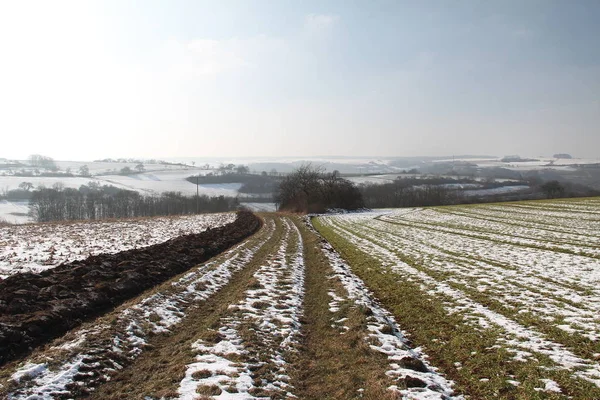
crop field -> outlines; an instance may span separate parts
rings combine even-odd
[[[394,316],[413,341],[426,350],[430,361],[455,382],[457,391],[476,398],[600,398],[600,199],[582,199],[578,200],[549,201],[390,210],[316,218],[315,225],[351,265],[352,269],[368,286]]]
[[[431,399],[462,398],[454,393],[453,384],[433,367],[423,349],[414,346],[398,325],[393,315],[380,304],[337,252],[312,229],[308,219],[271,213],[261,215],[262,228],[252,236],[218,255],[124,302],[102,315],[82,321],[78,326],[22,356],[0,365],[0,398],[30,398],[45,399],[87,396],[93,399],[243,399],[266,398],[339,399],[344,398],[393,399],[401,397]],[[69,272],[62,266],[52,271]],[[86,262],[91,266],[95,257]],[[8,277],[5,283],[17,278]]]
[[[12,312],[10,318],[0,315],[0,333],[13,331],[19,322],[31,349],[0,360],[0,398],[19,399],[89,398],[94,399],[400,399],[600,399],[600,318],[600,284],[600,199],[583,199],[375,211],[310,217],[275,213],[249,214],[210,222],[216,227],[202,234],[203,245],[189,254],[186,249],[194,246],[195,237],[184,235],[162,244],[89,258],[46,271],[41,275],[15,273],[0,283],[0,289],[15,292],[0,295],[0,309]],[[100,299],[116,299],[100,312],[68,320],[65,330],[53,335],[35,334],[58,310],[69,319],[69,307],[87,310]],[[41,287],[54,279],[57,290],[28,289],[8,283],[27,282]],[[135,287],[147,263],[149,276],[166,276],[164,280],[144,281],[144,290]],[[94,231],[91,223],[86,236],[107,235],[102,229]],[[229,234],[240,238],[231,245],[222,243]],[[60,287],[71,284],[73,301]],[[204,220],[187,222],[204,230]],[[205,257],[202,249],[213,249],[213,258]],[[21,292],[33,301],[23,303]],[[186,256],[191,267],[179,263]]]
[[[0,278],[5,278],[10,275],[23,272],[39,272],[56,267],[63,262],[81,260],[93,255],[119,252],[131,249],[144,247],[163,242],[178,236],[201,232],[209,228],[215,228],[231,222],[235,219],[235,214],[230,213],[184,216],[93,222],[55,223],[0,226]]]

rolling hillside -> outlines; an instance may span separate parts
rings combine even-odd
[[[82,320],[80,325],[0,367],[0,395],[12,398],[68,398],[85,396],[100,399],[226,399],[281,398],[320,399],[363,398],[370,399],[565,398],[584,399],[600,397],[600,322],[597,313],[600,297],[599,199],[582,199],[442,207],[380,210],[369,212],[307,217],[274,213],[260,213],[262,227],[258,232],[216,256],[170,278],[96,316]]]

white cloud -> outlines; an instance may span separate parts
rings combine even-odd
[[[171,74],[181,78],[196,78],[209,77],[237,70],[256,67],[267,62],[274,53],[283,51],[286,47],[286,43],[281,39],[271,38],[263,35],[250,38],[233,38],[217,40],[200,38],[187,41],[181,41],[173,39],[168,41],[166,58],[170,65],[169,70]]]
[[[338,15],[314,14],[309,14],[305,20],[305,29],[310,32],[317,32],[327,30],[329,30],[339,22],[340,18]]]
[[[193,76],[215,75],[227,71],[242,68],[249,64],[237,52],[233,40],[194,39],[186,42],[182,42],[175,40],[169,41],[168,46],[171,53],[172,61],[172,71],[178,75]]]

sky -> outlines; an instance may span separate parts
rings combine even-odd
[[[475,154],[538,156],[565,152],[581,158],[600,158],[600,0],[401,1],[320,1],[86,0],[63,1],[0,0],[0,158],[23,159],[32,154],[43,154],[61,160],[90,160],[109,157],[159,158],[163,157],[372,156],[431,156]]]

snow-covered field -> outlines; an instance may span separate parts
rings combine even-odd
[[[21,224],[25,223],[30,222],[31,218],[27,215],[29,211],[28,205],[28,201],[14,201],[0,200],[0,221],[5,221],[12,224]]]
[[[86,165],[91,175],[104,174],[112,172],[117,172],[126,166],[133,170],[139,163],[123,162],[104,162],[82,161],[54,161],[60,172],[66,172],[68,171],[74,174],[78,174],[80,168]],[[181,165],[159,164],[144,163],[144,168],[149,171],[178,170],[194,167]],[[15,172],[28,171],[32,172],[36,170],[36,167],[30,166],[28,160],[16,160],[20,165],[9,170],[8,169],[0,170],[0,175],[11,175]]]
[[[333,249],[323,241],[320,248],[308,248],[304,240],[307,228],[290,217],[267,216],[262,230],[248,240],[116,309],[107,315],[73,330],[53,343],[0,372],[0,378],[9,398],[20,399],[32,398],[49,399],[59,396],[71,398],[114,384],[119,387],[120,374],[130,368],[144,367],[135,363],[152,351],[151,367],[173,372],[166,376],[173,387],[166,396],[134,396],[130,398],[162,398],[197,399],[199,394],[219,399],[302,398],[294,384],[298,358],[306,357],[302,343],[305,326],[306,251],[312,251],[331,265],[333,273],[327,281],[339,280],[338,296],[329,303],[330,312],[323,319],[343,323],[336,311],[337,300],[369,312],[366,325],[357,328],[365,349],[389,361],[380,388],[408,399],[462,399],[454,395],[453,386],[427,359],[426,352],[411,345],[389,311],[383,308]],[[223,293],[235,293],[235,301],[204,307],[205,302],[215,301]],[[332,329],[332,334],[344,341],[345,330]],[[203,319],[206,314],[219,316],[204,327]],[[245,273],[246,278],[240,292],[239,275]],[[404,387],[409,378],[420,385]],[[168,358],[154,359],[164,351]],[[142,379],[155,379],[145,372]]]
[[[418,282],[424,292],[441,299],[449,313],[462,313],[474,329],[499,330],[497,346],[514,355],[514,360],[538,363],[550,359],[552,366],[539,367],[571,372],[572,376],[600,386],[600,319],[597,314],[600,307],[600,199],[575,200],[446,207],[419,209],[402,209],[330,216],[320,219],[325,225],[344,237],[348,242],[378,259],[382,266],[399,275]],[[538,383],[540,391],[548,390],[543,381]],[[553,390],[561,390],[560,386],[552,385]]]
[[[257,212],[273,212],[277,211],[277,207],[275,203],[270,203],[250,202],[244,202],[246,203],[241,203],[241,206],[245,207],[252,211]]]
[[[530,187],[526,185],[512,185],[510,186],[504,186],[495,188],[485,189],[473,189],[465,190],[464,193],[465,196],[487,196],[505,194],[522,192],[525,191],[530,190]]]
[[[522,170],[539,169],[542,167],[568,167],[576,165],[583,165],[600,163],[600,159],[596,158],[574,158],[570,159],[547,157],[537,157],[522,157],[525,158],[530,158],[536,161],[525,161],[505,162],[501,161],[502,157],[496,158],[475,158],[453,159],[441,159],[433,161],[437,163],[466,162],[485,168],[488,167],[499,167],[508,168],[516,170]]]
[[[59,184],[66,188],[78,189],[82,185],[87,185],[90,181],[94,181],[103,184],[102,181],[94,178],[78,177],[32,177],[10,176],[0,176],[0,190],[3,191],[18,189],[19,185],[24,182],[28,182],[32,184],[34,188],[44,187],[48,188],[52,188],[54,184]]]
[[[479,160],[472,162],[481,168],[505,168],[516,171],[527,171],[549,169],[569,171],[576,170],[576,166],[583,165],[597,164],[600,163],[600,159],[580,159],[576,158],[572,159],[558,159],[546,157],[533,157],[536,161],[503,162],[498,159]]]
[[[163,242],[181,235],[200,232],[210,228],[221,226],[234,221],[236,213],[222,213],[175,217],[147,218],[143,219],[102,222],[92,222],[16,225],[0,227],[0,278],[22,272],[38,272],[52,268],[64,262],[79,260],[102,253],[114,253],[135,248],[140,248]]]
[[[181,192],[185,195],[196,195],[196,185],[186,180],[187,177],[203,172],[202,170],[189,170],[162,171],[158,172],[127,175],[106,175],[97,177],[98,182],[103,185],[106,184],[129,190],[134,190],[144,194],[158,194],[170,191]],[[215,196],[229,196],[233,197],[237,196],[239,188],[241,187],[241,183],[232,183],[228,184],[203,184],[199,185],[199,191],[200,195]]]
[[[133,305],[116,310],[113,324],[92,324],[75,330],[61,340],[61,344],[51,349],[60,351],[54,354],[55,359],[46,355],[29,359],[12,373],[11,380],[16,383],[16,388],[10,395],[15,399],[52,399],[60,395],[73,394],[68,389],[76,382],[85,380],[85,390],[92,390],[98,383],[110,380],[110,375],[124,368],[122,364],[133,362],[148,346],[148,340],[154,335],[170,331],[181,323],[189,308],[211,297],[228,283],[234,273],[246,267],[258,249],[265,245],[266,241],[274,231],[275,224],[271,222],[265,229],[266,235],[254,243],[245,242],[232,248],[217,258],[195,268],[170,284],[167,289],[143,298]]]
[[[92,183],[102,186],[107,185],[127,190],[133,190],[145,195],[159,195],[165,192],[180,192],[185,195],[196,195],[197,191],[201,195],[212,197],[218,196],[235,197],[239,194],[241,183],[216,184],[206,184],[196,185],[186,180],[187,177],[210,172],[206,170],[179,167],[167,170],[128,175],[103,175],[86,178],[82,177],[34,177],[0,176],[0,192],[17,189],[21,183],[26,182],[33,184],[34,188],[43,187],[52,188],[56,183],[65,188],[77,189],[84,185]],[[34,222],[31,218],[21,215],[14,215],[13,213],[28,213],[27,201],[0,201],[0,218],[11,223],[23,223]]]
[[[414,379],[424,382],[424,387],[400,388],[395,384],[389,389],[399,393],[403,398],[426,399],[462,399],[462,396],[453,396],[453,388],[454,382],[448,381],[443,375],[436,373],[437,369],[427,362],[427,355],[419,348],[412,348],[409,341],[391,313],[379,304],[363,281],[353,273],[350,267],[329,243],[321,243],[321,250],[333,268],[333,274],[330,279],[338,279],[346,290],[342,293],[329,292],[331,299],[329,306],[331,312],[339,311],[341,303],[348,300],[368,310],[368,324],[369,338],[374,340],[375,344],[371,344],[371,348],[386,355],[390,364],[385,374],[399,380]],[[338,319],[334,316],[331,321],[341,329],[343,333],[350,328],[344,325],[344,318]],[[418,365],[422,368],[415,369],[414,365]],[[411,364],[413,368],[407,368],[407,364]]]
[[[238,398],[251,399],[266,396],[286,396],[292,388],[289,382],[286,354],[295,350],[300,336],[300,317],[302,313],[302,300],[304,292],[304,271],[303,244],[297,227],[287,218],[284,222],[284,237],[279,247],[254,274],[255,283],[245,294],[244,299],[238,303],[228,306],[233,312],[222,320],[217,330],[220,340],[216,343],[209,343],[200,339],[192,345],[196,358],[195,362],[187,366],[185,378],[181,381],[178,391],[181,399],[190,400],[195,399],[197,393],[202,393],[202,387],[217,387],[216,391],[225,395]],[[253,379],[251,371],[261,370],[261,380]],[[243,330],[253,332],[245,337],[239,332]],[[258,387],[253,383],[258,381],[269,382]],[[259,390],[263,395],[256,396]]]
[[[348,180],[358,185],[363,184],[381,184],[392,183],[398,179],[421,179],[425,181],[431,178],[458,179],[463,178],[468,178],[478,182],[482,182],[486,180],[486,177],[480,177],[449,175],[437,175],[397,173],[391,174],[380,174],[376,175],[354,176],[347,177]],[[480,188],[484,185],[480,183],[449,183],[442,186],[466,189],[473,188]],[[495,182],[507,182],[519,184],[521,181],[514,179],[508,179],[496,178]]]
[[[51,188],[56,184],[60,184],[66,188],[78,189],[81,185],[87,185],[91,182],[101,185],[112,185],[123,189],[134,190],[144,194],[158,194],[169,191],[181,192],[187,195],[196,195],[196,185],[187,181],[186,178],[206,171],[195,169],[177,169],[126,175],[103,175],[91,177],[31,177],[9,176],[0,176],[0,190],[6,191],[17,189],[22,182],[28,182],[33,184],[34,188],[43,187]],[[227,196],[236,196],[242,184],[236,183],[230,184],[215,184],[199,185],[199,191],[201,195],[216,196],[222,195]]]

